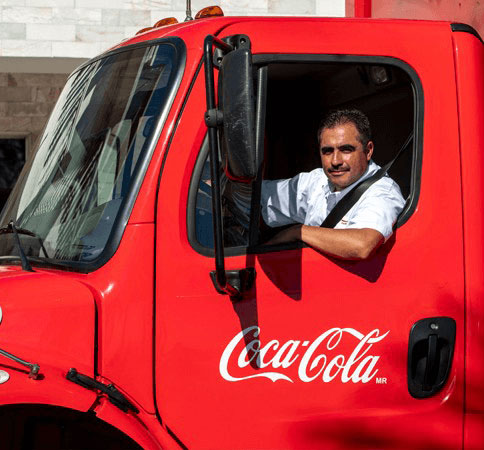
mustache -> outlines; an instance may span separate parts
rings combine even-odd
[[[332,172],[340,172],[347,171],[351,170],[349,168],[345,168],[339,167],[337,168],[334,167],[326,169],[331,173]]]

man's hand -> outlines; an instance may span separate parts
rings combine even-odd
[[[362,260],[367,258],[383,243],[384,239],[383,235],[379,232],[373,229],[368,228],[358,229],[333,229],[303,225],[296,225],[281,231],[265,244],[272,245],[300,240],[314,248],[322,252],[338,258],[349,260]]]

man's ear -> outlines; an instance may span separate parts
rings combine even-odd
[[[372,141],[368,141],[365,151],[367,157],[367,161],[370,161],[371,158],[373,153],[374,147],[374,145]]]

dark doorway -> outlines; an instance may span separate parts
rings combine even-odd
[[[25,138],[0,138],[0,211],[1,211],[16,181],[25,162],[26,150],[26,142]]]

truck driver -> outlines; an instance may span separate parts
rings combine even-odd
[[[357,183],[373,175],[380,167],[370,159],[374,151],[369,120],[359,109],[331,111],[323,120],[318,132],[322,168],[318,168],[308,173],[301,173],[290,179],[280,180],[266,180],[262,182],[261,210],[264,221],[270,228],[291,224],[296,224],[280,232],[266,243],[272,245],[300,240],[322,252],[338,258],[352,260],[366,259],[384,242],[391,236],[394,224],[405,203],[398,184],[386,174],[368,188],[357,202],[334,228],[324,228],[319,226],[335,206]]]

